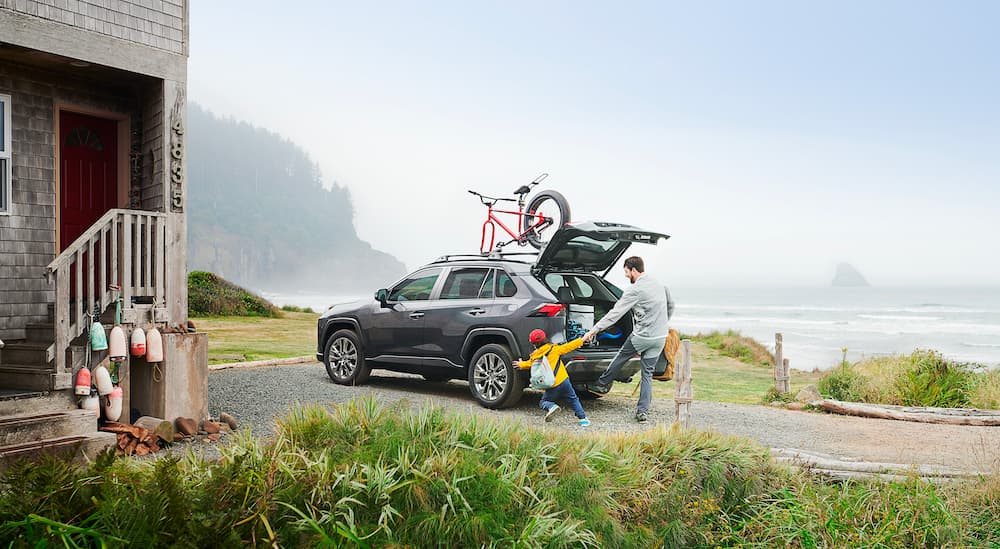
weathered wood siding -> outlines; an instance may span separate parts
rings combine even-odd
[[[104,35],[177,54],[186,54],[185,25],[185,11],[184,0],[0,0],[0,7]]]
[[[45,278],[45,266],[55,258],[56,186],[56,149],[55,120],[57,103],[101,111],[126,114],[130,117],[131,158],[120,158],[120,162],[137,163],[130,171],[130,191],[139,208],[162,211],[163,180],[162,165],[162,120],[155,119],[149,124],[147,116],[161,117],[162,83],[152,83],[140,90],[108,86],[89,80],[76,80],[65,75],[8,63],[0,63],[0,93],[11,95],[12,167],[12,199],[10,215],[0,215],[0,339],[22,339],[26,324],[47,321],[47,304],[53,302],[54,290]],[[154,127],[152,134],[146,126]]]

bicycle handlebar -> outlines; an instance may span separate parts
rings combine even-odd
[[[501,201],[516,202],[516,199],[508,198],[503,198],[491,197],[483,195],[482,194],[472,190],[468,190],[469,193],[479,197],[484,204],[495,203]]]

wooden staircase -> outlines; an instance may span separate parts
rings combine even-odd
[[[47,393],[5,390],[0,393],[0,470],[17,460],[32,459],[43,453],[68,455],[76,459],[92,458],[100,451],[116,443],[115,434],[98,431],[97,418],[93,411],[78,409],[72,391],[58,391]]]
[[[54,308],[50,304],[48,323],[28,324],[26,328],[27,340],[14,342],[8,341],[0,351],[0,377],[3,381],[3,388],[46,392],[53,390],[71,389],[72,385],[72,374],[66,371],[62,372],[57,371],[55,363]]]
[[[54,328],[50,306],[50,323],[31,324],[26,327],[26,341],[6,342],[0,353],[0,377],[3,381],[4,390],[0,390],[0,469],[18,459],[32,459],[42,453],[65,454],[77,459],[92,458],[99,451],[115,443],[116,438],[113,434],[98,431],[98,420],[93,411],[79,409],[72,388],[72,374],[56,372],[55,359]],[[84,363],[87,348],[84,341],[69,348],[67,362],[72,366],[69,371]]]

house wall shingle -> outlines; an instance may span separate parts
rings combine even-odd
[[[108,36],[177,54],[186,54],[184,40],[184,0],[0,0],[0,8],[10,9],[55,22],[85,29]]]

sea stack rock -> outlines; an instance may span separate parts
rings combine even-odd
[[[866,279],[854,267],[847,263],[841,263],[837,265],[836,273],[832,282],[832,286],[837,287],[866,287],[870,286]]]

